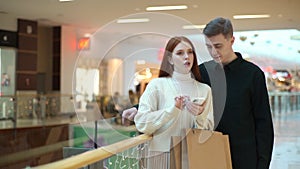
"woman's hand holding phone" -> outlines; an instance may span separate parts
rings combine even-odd
[[[196,98],[191,101],[189,100],[185,102],[186,109],[191,113],[196,116],[201,114],[203,112],[205,105],[205,98]]]

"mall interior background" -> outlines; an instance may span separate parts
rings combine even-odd
[[[97,1],[85,2],[80,1],[59,3],[53,0],[43,2],[32,0],[27,3],[12,0],[8,2],[0,1],[0,60],[1,64],[0,71],[1,77],[0,96],[0,168],[23,168],[52,162],[63,158],[63,146],[94,148],[90,142],[94,131],[94,121],[104,119],[113,125],[118,126],[118,132],[122,132],[124,137],[119,138],[108,130],[101,128],[99,135],[103,136],[102,145],[115,142],[137,134],[134,128],[123,127],[120,118],[122,110],[135,104],[149,81],[157,76],[165,42],[171,36],[180,34],[189,37],[196,46],[199,64],[211,59],[203,44],[204,40],[201,34],[201,28],[193,29],[182,29],[182,25],[195,24],[204,24],[214,17],[219,16],[229,17],[233,22],[235,29],[234,35],[236,39],[234,49],[241,52],[246,59],[255,63],[265,72],[273,115],[276,139],[272,169],[300,166],[299,130],[300,88],[300,24],[298,8],[300,4],[295,0],[284,2],[267,1],[263,2],[248,2],[243,5],[234,1],[230,5],[223,2],[216,8],[211,1],[201,3],[194,1],[188,2],[189,12],[163,12],[145,13],[144,7],[158,4],[146,0],[129,5],[124,2],[118,4]],[[233,20],[233,14],[253,13],[257,12],[262,13],[271,13],[271,18],[241,20]],[[120,24],[116,21],[121,18],[150,18],[151,23]],[[27,157],[25,154],[60,142],[65,142],[60,148]],[[215,13],[205,8],[217,9]],[[133,90],[133,95],[129,97],[129,90]],[[85,137],[78,142],[73,139]],[[168,4],[170,1],[163,1],[162,4]],[[230,13],[226,13],[227,9],[232,9]],[[297,150],[291,148],[296,146]]]

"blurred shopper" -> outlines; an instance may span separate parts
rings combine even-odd
[[[131,88],[128,92],[128,94],[131,105],[135,105],[138,104],[138,99],[139,99],[136,93],[134,93],[134,92]]]

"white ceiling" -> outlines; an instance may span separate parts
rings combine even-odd
[[[132,38],[126,40],[127,44],[135,44],[155,39],[162,40],[166,40],[165,35],[188,34],[199,34],[202,30],[181,30],[182,24],[205,24],[214,17],[221,16],[232,19],[235,31],[261,30],[282,29],[296,29],[300,30],[300,0],[228,0],[224,1],[216,0],[162,0],[158,1],[150,0],[76,0],[72,2],[67,2],[61,3],[57,0],[0,0],[0,20],[5,17],[37,20],[40,25],[50,26],[65,25],[80,28],[82,34],[89,32],[92,33],[97,32],[99,36],[103,36],[102,31],[106,37],[102,37],[107,44],[114,44],[129,36]],[[187,10],[170,11],[166,12],[144,13],[147,6],[167,5],[184,5],[188,6]],[[133,24],[127,25],[115,23],[116,19],[121,18],[134,18],[136,17],[151,17],[151,23],[143,24]],[[232,15],[239,15],[242,14],[270,14],[271,18],[263,19],[234,20]],[[285,44],[296,42],[286,41],[281,44],[289,50],[300,50],[300,40],[297,40],[295,48]],[[265,54],[257,52],[255,54],[245,51],[245,52],[259,57]],[[148,34],[144,36],[138,36],[134,38],[132,35],[140,34],[147,32]],[[275,59],[280,58],[289,57],[278,55]],[[268,50],[267,49],[254,49],[258,51]],[[300,63],[300,59],[296,59],[296,63]],[[268,53],[266,58],[271,56],[272,54]],[[150,37],[149,32],[155,34]],[[278,37],[275,44],[278,46]],[[285,34],[288,39],[290,34]],[[250,37],[253,32],[246,36]],[[272,34],[272,38],[277,38]],[[274,39],[269,40],[274,43]],[[269,59],[264,61],[268,63]],[[112,42],[108,43],[108,39]],[[300,58],[300,53],[297,57]]]
[[[300,13],[299,9],[300,5],[300,0],[228,0],[224,1],[216,0],[163,0],[158,1],[150,0],[75,0],[72,2],[65,2],[61,3],[57,0],[0,0],[0,7],[1,15],[11,15],[20,18],[37,20],[49,24],[65,24],[94,29],[96,29],[118,18],[137,13],[145,12],[146,7],[150,6],[165,5],[179,5],[183,4],[188,6],[188,10],[169,11],[168,13],[185,19],[194,24],[204,24],[216,16],[221,16],[230,18],[234,15],[241,14],[270,14],[272,18],[264,19],[232,20],[236,30],[271,29],[284,29],[289,28],[300,29]],[[163,27],[165,23],[162,23],[161,27]]]

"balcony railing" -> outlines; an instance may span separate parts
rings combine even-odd
[[[117,154],[125,151],[131,148],[136,147],[145,143],[152,139],[152,136],[146,135],[144,134],[125,140],[106,146],[101,147],[96,149],[85,152],[81,154],[70,157],[62,160],[47,164],[35,167],[32,168],[35,169],[54,169],[52,168],[69,169],[80,168],[97,162],[102,161]]]
[[[44,95],[22,94],[23,95],[4,96],[0,96],[0,121],[11,121],[14,125],[11,127],[16,127],[17,120],[22,119],[36,119],[43,120],[47,118],[60,117],[67,117],[71,118],[77,115],[80,115],[80,112],[84,112],[88,109],[92,109],[96,107],[102,114],[102,118],[110,118],[120,114],[122,110],[121,109],[127,108],[131,106],[128,96],[122,96],[122,103],[117,106],[121,110],[115,109],[116,101],[112,99],[112,96],[97,96],[94,101],[87,101],[84,103],[75,99],[78,97],[85,98],[81,95],[72,96],[74,95],[50,94]],[[270,103],[273,114],[276,114],[290,112],[300,110],[300,92],[269,92]]]
[[[269,100],[271,108],[272,113],[273,115],[277,115],[295,112],[300,110],[300,92],[269,92]]]
[[[98,117],[96,119],[87,117],[89,115],[89,111],[94,107],[98,107],[98,108],[102,114],[101,118],[105,118],[105,113],[109,114],[108,117],[113,117],[109,115],[114,112],[109,112],[110,109],[99,99],[92,103],[87,104],[86,110],[77,112],[76,102],[74,103],[74,97],[70,95],[23,95],[19,96],[0,96],[0,102],[2,106],[0,108],[0,119],[1,127],[5,129],[4,121],[11,121],[12,125],[9,128],[18,128],[17,123],[25,119],[30,120],[38,119],[38,122],[41,126],[46,125],[49,119],[61,118],[74,119],[73,117],[77,116],[78,122],[69,125],[70,130],[69,133],[72,133],[76,125],[82,127],[83,123],[87,123],[95,121]],[[141,152],[140,148],[152,138],[146,135],[139,135],[124,139],[120,139],[98,147],[100,148],[91,147],[87,152],[61,160],[62,158],[54,160],[46,165],[36,166],[38,168],[80,168],[98,162],[102,162],[104,166],[109,166],[111,162],[115,163],[118,162],[118,157],[123,158],[124,154],[134,154],[137,158]],[[31,158],[35,158],[50,152],[52,146],[53,150],[61,149],[67,146],[73,146],[78,143],[82,144],[82,138],[66,136],[70,139],[61,143],[50,144],[39,147],[29,147],[21,148],[22,141],[19,137],[7,143],[14,146],[14,151],[8,151],[2,154],[0,152],[0,167],[6,163],[17,163]],[[269,93],[271,109],[273,115],[279,115],[286,113],[299,112],[300,108],[300,92],[277,92],[275,93]],[[115,123],[117,118],[112,118],[99,120],[107,123]],[[113,135],[110,130],[105,128],[107,136]],[[136,164],[136,159],[127,163]],[[86,128],[93,128],[95,127],[91,124]],[[7,137],[3,135],[1,138],[4,141]],[[24,139],[31,139],[27,135]],[[97,137],[101,137],[101,131]],[[113,139],[119,136],[114,135]],[[37,163],[37,165],[43,164],[45,163]],[[4,101],[5,103],[4,109],[3,106]]]

